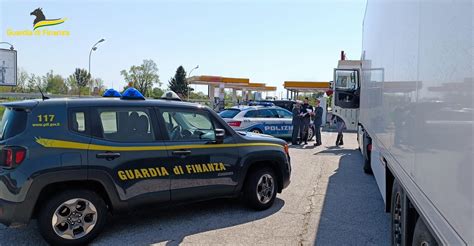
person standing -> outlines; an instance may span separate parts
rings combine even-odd
[[[331,120],[335,120],[337,131],[338,133],[336,141],[336,146],[344,145],[343,144],[343,131],[345,128],[346,127],[344,121],[339,116],[333,115],[331,119]]]
[[[292,114],[293,114],[292,123],[292,128],[293,126],[292,133],[292,144],[294,145],[298,144],[298,139],[299,133],[301,129],[301,125],[302,119],[300,116],[301,103],[302,102],[298,101],[293,105]]]
[[[320,107],[320,102],[317,98],[316,103],[316,104],[314,112],[314,125],[316,141],[314,144],[314,146],[318,146],[322,145],[321,138],[321,130],[323,113],[323,109],[324,108]]]
[[[309,106],[309,99],[306,97],[300,111],[300,115],[302,119],[302,128],[300,132],[300,140],[299,144],[303,143],[307,145],[308,131],[310,124],[310,117],[313,112],[313,108],[310,104]]]

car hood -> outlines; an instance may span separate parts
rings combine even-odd
[[[279,139],[269,135],[256,133],[250,132],[241,131],[237,131],[237,133],[245,139],[249,141],[256,141],[274,143],[283,145],[287,144],[286,141]]]

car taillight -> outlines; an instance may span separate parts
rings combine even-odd
[[[227,125],[234,127],[240,127],[241,123],[241,121],[231,121],[227,123],[229,124]]]
[[[25,160],[26,154],[26,149],[22,147],[4,147],[2,150],[2,154],[3,166],[8,167],[6,168],[11,168],[15,167],[19,165]]]

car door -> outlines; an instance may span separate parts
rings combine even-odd
[[[277,136],[281,135],[281,127],[283,123],[283,121],[278,117],[277,112],[272,109],[268,109],[264,108],[258,110],[258,115],[263,124],[264,134],[268,134],[270,135]]]
[[[153,108],[139,107],[99,107],[92,110],[93,138],[88,151],[88,171],[90,178],[105,172],[112,180],[118,192],[120,199],[128,201],[134,199],[146,202],[165,202],[170,200],[170,179],[171,169],[168,162],[168,154],[160,133],[155,113]]]
[[[223,143],[219,144],[215,143],[215,129],[224,129],[217,119],[209,112],[204,109],[194,109],[164,108],[160,107],[157,111],[162,121],[167,134],[165,142],[167,146],[170,159],[170,163],[173,167],[173,171],[171,175],[171,200],[175,201],[195,199],[226,195],[232,194],[238,182],[239,169],[238,164],[239,159],[238,150],[233,146],[234,140],[231,134],[227,132]]]
[[[282,135],[289,136],[293,135],[292,134],[293,127],[292,124],[292,120],[293,116],[292,113],[284,109],[275,109],[280,119],[282,120],[283,124],[282,131]]]

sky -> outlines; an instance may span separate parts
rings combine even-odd
[[[126,83],[119,71],[141,63],[145,59],[153,59],[157,64],[162,88],[166,88],[169,80],[174,74],[178,66],[182,65],[187,71],[199,64],[199,69],[194,70],[191,75],[210,75],[247,78],[251,81],[278,87],[277,96],[283,92],[283,81],[330,81],[341,50],[346,51],[348,59],[360,59],[362,43],[362,25],[366,0],[339,1],[335,0],[291,1],[220,1],[216,0],[170,1],[20,1],[0,0],[0,42],[5,41],[13,44],[18,53],[18,67],[41,76],[51,70],[67,78],[77,68],[88,68],[89,52],[93,44],[102,38],[106,39],[91,56],[91,74],[104,80],[106,87],[122,88]],[[69,30],[70,36],[7,36],[7,30],[32,30],[34,17],[29,14],[38,7],[42,8],[47,19],[67,18],[63,24],[44,28],[52,31]],[[200,86],[195,88],[204,91]]]

